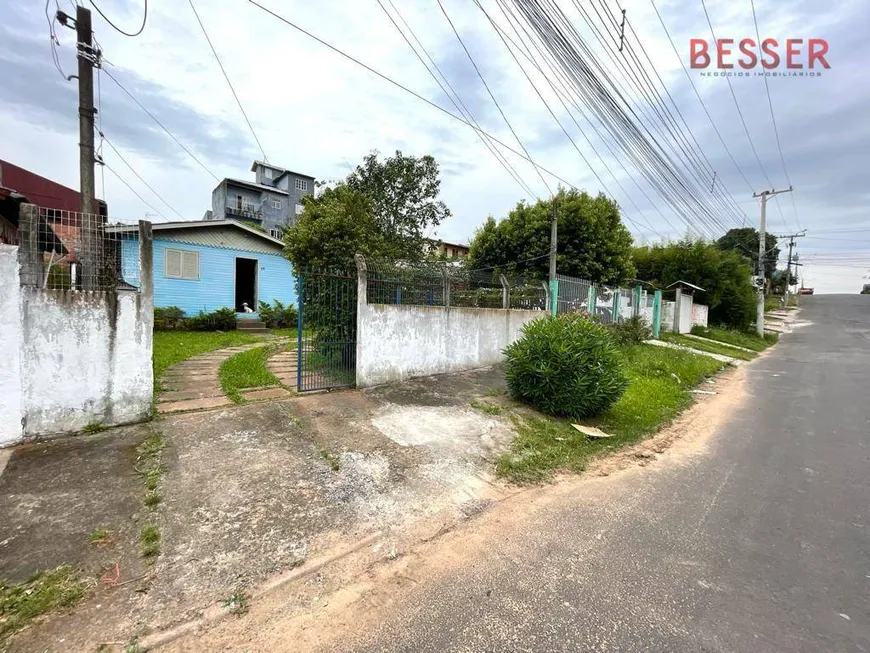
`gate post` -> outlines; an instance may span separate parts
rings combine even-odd
[[[554,278],[549,280],[550,308],[551,316],[555,316],[557,314],[558,304],[558,290],[559,282],[558,278]]]
[[[503,291],[503,295],[502,299],[503,303],[503,309],[510,309],[510,289],[509,284],[507,278],[503,275],[499,275],[500,282],[502,286]]]
[[[617,287],[614,292],[613,301],[613,319],[614,323],[619,323],[619,315],[621,292],[621,288]]]
[[[446,266],[442,267],[443,290],[444,306],[448,308],[450,307],[450,279],[449,272]]]
[[[643,314],[643,308],[641,307],[642,291],[642,285],[638,285],[634,288],[633,297],[633,313],[635,317],[642,316]]]
[[[297,319],[297,392],[302,392],[303,388],[303,381],[302,376],[304,360],[303,349],[303,319],[304,301],[303,276],[300,271],[297,275],[298,304]]]
[[[654,294],[653,315],[653,322],[652,326],[653,336],[654,339],[659,339],[660,335],[661,327],[662,301],[662,290],[656,290]]]
[[[597,297],[596,293],[596,289],[594,285],[590,285],[588,292],[587,302],[590,318],[594,317],[595,314]]]

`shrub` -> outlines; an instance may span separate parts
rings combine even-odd
[[[652,330],[645,320],[640,316],[634,316],[626,320],[611,324],[607,326],[616,343],[623,346],[640,344],[644,341],[652,338]]]
[[[620,366],[618,354],[611,334],[602,326],[575,314],[565,314],[536,320],[524,326],[522,337],[505,349],[507,383],[512,396],[528,403],[545,413],[576,418],[593,416],[604,412],[623,394],[629,382]]]
[[[224,307],[209,313],[202,311],[196,316],[185,320],[185,327],[190,330],[199,331],[227,331],[236,329],[236,312],[231,308]]]
[[[285,305],[278,300],[274,300],[271,306],[264,301],[260,301],[258,311],[261,319],[269,328],[284,327],[291,328],[297,326],[297,312],[296,308],[293,304]]]
[[[171,307],[154,308],[154,330],[163,331],[181,329],[184,325],[184,314],[183,310],[175,306],[169,306]]]

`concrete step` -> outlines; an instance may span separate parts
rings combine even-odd
[[[237,319],[236,324],[238,329],[265,329],[265,323],[260,320],[252,319]]]
[[[245,333],[254,334],[266,334],[270,331],[264,327],[254,327],[246,326],[244,327],[239,327],[238,330]]]

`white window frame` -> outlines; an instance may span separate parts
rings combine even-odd
[[[295,190],[300,191],[308,191],[308,180],[296,178],[295,181]]]
[[[281,238],[281,234],[279,229],[274,228],[270,228],[269,231],[269,235],[272,237],[280,240]]]
[[[295,207],[295,215],[297,216],[301,215],[304,211],[304,205],[300,204],[296,204]]]
[[[283,200],[281,199],[273,199],[271,200],[272,208],[278,210],[284,209],[283,208]]]
[[[265,178],[270,180],[273,179],[273,172],[271,168],[267,167],[264,166],[264,174]]]
[[[164,252],[164,277],[168,278],[186,280],[200,280],[200,260],[198,251],[174,248],[166,248]],[[186,256],[189,257],[194,256],[196,268],[196,276],[184,276],[184,260]],[[169,254],[179,254],[179,275],[170,274],[169,265]]]

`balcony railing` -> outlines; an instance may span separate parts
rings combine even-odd
[[[261,211],[255,210],[253,206],[247,205],[228,205],[226,208],[226,214],[231,215],[250,220],[256,220],[260,221],[263,219],[263,215]]]

